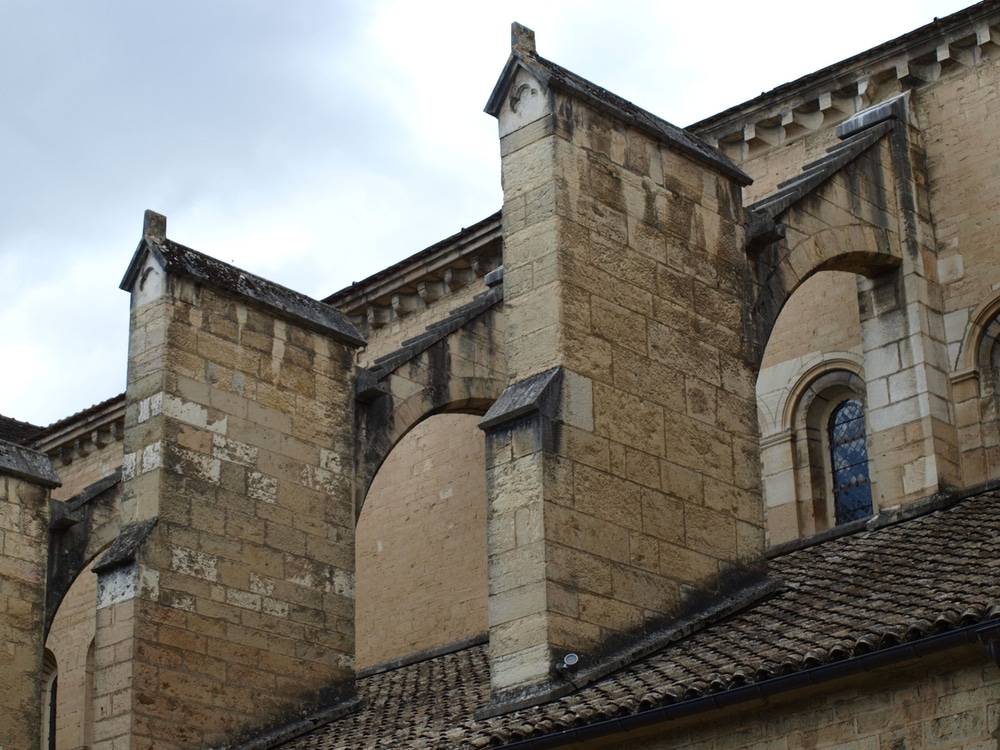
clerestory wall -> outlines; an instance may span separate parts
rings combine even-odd
[[[856,106],[867,106],[908,89],[914,185],[919,196],[917,210],[922,257],[915,262],[915,274],[926,280],[928,295],[920,302],[930,313],[922,347],[930,367],[924,377],[911,373],[912,357],[906,344],[872,347],[867,356],[856,313],[861,298],[861,317],[892,319],[883,299],[898,294],[849,276],[823,276],[803,286],[790,300],[769,342],[757,387],[762,424],[763,473],[782,481],[765,481],[770,542],[779,542],[821,529],[808,521],[812,513],[780,506],[804,501],[789,473],[794,468],[807,469],[789,446],[778,446],[790,424],[780,421],[797,407],[791,402],[801,383],[823,360],[856,360],[859,377],[868,382],[868,411],[900,407],[914,378],[925,378],[936,406],[928,440],[906,447],[902,435],[869,447],[873,475],[889,459],[907,467],[894,477],[889,477],[875,501],[893,505],[901,498],[915,499],[940,487],[975,484],[999,476],[1000,435],[994,401],[996,372],[982,363],[976,347],[997,310],[996,246],[1000,233],[988,207],[1000,200],[1000,188],[992,167],[996,148],[997,47],[979,31],[973,54],[950,59],[931,80],[873,79]],[[835,125],[850,113],[830,107],[814,128],[790,128],[781,143],[750,142],[740,153],[740,164],[756,181],[746,192],[748,202],[763,197],[835,143]],[[868,336],[892,334],[880,323],[869,323]],[[953,463],[956,469],[929,469],[933,462]],[[905,294],[914,294],[918,286],[907,282]]]
[[[357,555],[356,663],[359,670],[482,635],[488,630],[487,601],[486,501],[483,438],[476,415],[444,414],[430,417],[407,434],[390,455],[376,476],[358,520],[356,541]]]

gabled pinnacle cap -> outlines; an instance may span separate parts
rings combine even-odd
[[[300,293],[189,248],[166,238],[166,217],[148,209],[144,215],[143,234],[120,285],[121,290],[132,292],[139,279],[147,256],[151,255],[165,271],[187,277],[209,286],[272,308],[285,316],[354,346],[364,346],[367,342],[345,314],[333,307]]]
[[[166,233],[167,217],[149,209],[144,211],[143,230],[143,237],[147,237],[160,240],[166,240]]]
[[[485,107],[486,113],[498,118],[518,69],[523,69],[548,88],[563,91],[581,99],[598,110],[602,111],[690,156],[741,185],[749,185],[754,181],[722,153],[697,136],[674,125],[601,87],[538,55],[533,30],[515,22],[511,28],[511,53]]]

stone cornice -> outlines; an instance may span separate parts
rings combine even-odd
[[[1000,2],[989,0],[929,24],[846,60],[774,89],[758,97],[689,126],[688,130],[714,145],[738,163],[815,131],[833,126],[869,106],[939,79],[957,70],[1000,56]]]
[[[498,212],[446,239],[328,297],[322,301],[348,315],[352,323],[365,335],[397,318],[406,316],[423,308],[481,278],[501,264],[501,214]]]
[[[33,438],[31,447],[48,455],[56,466],[69,464],[74,460],[85,456],[123,438],[125,413],[125,396],[121,394],[51,425]]]

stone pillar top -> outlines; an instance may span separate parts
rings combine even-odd
[[[512,50],[523,53],[536,54],[535,35],[533,30],[514,21],[511,26],[511,42]]]
[[[163,215],[149,209],[144,212],[143,229],[143,237],[148,237],[153,239],[166,240],[166,230],[167,218]]]

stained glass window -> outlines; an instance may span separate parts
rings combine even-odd
[[[829,423],[829,435],[832,466],[835,520],[838,525],[872,515],[872,502],[865,431],[864,409],[860,399],[849,399],[836,407],[831,415]]]

